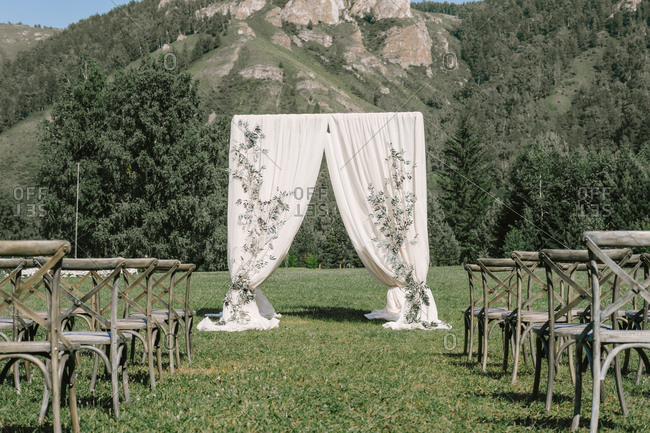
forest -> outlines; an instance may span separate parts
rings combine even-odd
[[[453,33],[460,45],[459,61],[469,69],[472,80],[455,88],[451,107],[430,106],[440,112],[444,140],[431,145],[428,196],[430,253],[433,266],[470,262],[481,256],[508,256],[511,251],[580,246],[580,234],[587,229],[650,229],[650,79],[649,50],[650,1],[641,1],[633,11],[612,0],[488,0],[460,5],[433,2],[413,3],[413,9],[459,16],[460,20]],[[197,18],[195,7],[212,2],[202,0],[189,4],[180,0],[171,14],[160,13],[154,0],[144,0],[100,16],[90,17],[0,67],[0,133],[31,114],[52,106],[52,119],[41,125],[41,148],[45,156],[38,174],[39,184],[48,184],[47,215],[37,225],[21,224],[8,198],[0,200],[0,237],[71,237],[71,219],[59,215],[73,215],[74,193],[68,187],[76,176],[76,164],[81,161],[95,174],[83,195],[94,199],[83,204],[84,225],[80,229],[84,255],[128,255],[175,256],[208,270],[227,269],[225,215],[228,119],[220,116],[207,124],[208,113],[186,67],[205,53],[219,46],[232,18],[218,14],[209,19]],[[346,235],[331,192],[327,171],[323,169],[310,208],[284,265],[318,267],[361,266]],[[179,33],[201,35],[194,52],[178,53],[184,68],[174,72],[166,71],[161,58],[147,59],[147,55],[175,39]],[[166,100],[176,115],[166,118],[160,96],[163,90],[177,96]],[[111,110],[128,104],[132,115],[111,117]],[[192,173],[201,160],[213,162],[209,171]],[[51,170],[53,160],[65,161],[63,170]],[[150,95],[150,100],[128,99],[133,94]],[[164,118],[164,128],[150,122]],[[133,26],[133,18],[145,32]]]

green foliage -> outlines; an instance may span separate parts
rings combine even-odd
[[[79,250],[81,256],[171,257],[196,264],[207,269],[226,269],[225,235],[228,147],[227,120],[220,119],[207,127],[200,122],[197,87],[188,74],[179,74],[166,68],[163,59],[144,59],[138,68],[120,71],[113,82],[108,83],[96,62],[83,55],[79,60],[78,74],[66,86],[60,102],[52,109],[52,120],[43,122],[41,144],[44,157],[39,172],[39,182],[49,187],[46,203],[48,212],[43,222],[44,236],[52,238],[74,239],[74,227],[77,162],[81,167],[81,185],[79,211]]]
[[[485,155],[485,146],[475,137],[467,115],[463,114],[460,119],[456,133],[447,142],[444,150],[445,166],[441,172],[440,183],[442,191],[440,201],[445,213],[446,220],[453,230],[461,250],[461,260],[465,262],[477,260],[476,248],[481,244],[478,230],[487,212],[490,201],[491,183],[490,168]]]
[[[174,42],[180,33],[186,35],[195,33],[211,35],[213,47],[218,45],[218,34],[223,34],[227,29],[230,17],[217,14],[210,18],[197,15],[196,11],[210,4],[211,0],[197,0],[192,2],[176,1],[159,10],[159,0],[142,0],[117,7],[103,16],[96,15],[71,25],[67,29],[51,38],[38,43],[31,49],[20,52],[15,62],[5,63],[0,66],[0,123],[0,133],[33,112],[41,110],[58,100],[64,89],[56,79],[60,75],[74,70],[79,53],[87,53],[98,61],[103,72],[114,72],[136,60],[155,51],[164,45]]]
[[[310,269],[314,269],[318,268],[319,261],[318,256],[313,255],[309,253],[306,258],[305,261],[306,267]]]
[[[458,263],[460,256],[460,248],[458,242],[455,237],[453,231],[446,221],[444,213],[439,203],[437,198],[433,193],[429,193],[427,205],[428,221],[427,225],[430,255],[430,262],[435,266],[441,266],[454,264]]]

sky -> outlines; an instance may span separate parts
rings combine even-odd
[[[65,28],[70,24],[96,14],[103,14],[120,5],[128,3],[130,0],[0,0],[0,23],[10,22],[14,24],[20,22],[31,26],[38,25],[60,28]],[[453,3],[462,3],[467,0],[446,0]]]

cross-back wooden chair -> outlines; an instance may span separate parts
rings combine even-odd
[[[192,345],[192,326],[195,313],[190,307],[190,296],[191,276],[197,266],[193,264],[183,264],[175,260],[160,260],[156,269],[159,276],[154,283],[154,295],[153,300],[154,306],[163,308],[152,308],[152,314],[158,322],[167,323],[167,338],[170,360],[170,370],[174,372],[174,366],[172,358],[172,348],[175,353],[176,359],[176,364],[180,364],[180,346],[178,342],[178,331],[182,328],[185,338],[187,358],[191,363]],[[183,299],[179,295],[180,287],[185,284]],[[156,295],[156,288],[160,289]]]
[[[7,342],[29,341],[32,335],[34,326],[34,321],[21,315],[14,317],[0,317],[0,338]],[[7,285],[13,288],[14,293],[18,290],[20,286],[23,269],[33,266],[33,259],[18,258],[20,259],[0,259],[0,271],[4,271],[0,282],[0,286]],[[14,365],[14,384],[17,392],[21,393],[20,376],[18,364]],[[29,378],[29,363],[25,360],[25,369],[28,380]]]
[[[49,333],[46,341],[0,341],[0,361],[8,360],[0,376],[4,377],[8,371],[18,360],[26,360],[35,365],[43,372],[45,385],[44,395],[39,418],[39,424],[43,423],[51,397],[51,403],[53,415],[53,430],[57,433],[62,432],[61,419],[61,387],[67,388],[69,392],[70,413],[74,432],[79,432],[79,423],[76,403],[75,368],[74,352],[80,347],[67,339],[62,332],[60,310],[60,279],[62,259],[70,250],[70,243],[63,241],[0,241],[0,257],[31,258],[38,256],[49,256],[46,262],[30,277],[19,281],[19,287],[14,287],[10,278],[5,278],[0,281],[0,315],[8,314],[15,321],[28,319],[39,325]],[[42,292],[46,301],[47,313],[44,318],[35,312],[41,301],[33,294],[38,291]],[[45,276],[51,272],[51,279]]]
[[[468,274],[469,286],[469,294],[470,302],[469,307],[462,310],[464,318],[464,352],[467,356],[467,362],[471,361],[473,356],[473,345],[474,335],[476,331],[477,324],[476,317],[483,307],[484,299],[483,301],[482,290],[475,294],[475,285],[482,288],[482,281],[480,275],[481,270],[479,266],[475,264],[466,264],[464,267]]]
[[[578,429],[580,419],[582,384],[582,365],[581,354],[584,349],[590,362],[593,378],[590,432],[595,433],[598,429],[601,395],[607,371],[612,363],[618,364],[618,355],[622,350],[635,349],[648,369],[650,369],[650,361],[644,351],[650,349],[650,332],[647,314],[643,318],[643,329],[618,329],[619,311],[636,298],[642,298],[645,310],[650,299],[650,277],[639,282],[601,248],[603,247],[650,248],[650,231],[613,231],[611,232],[584,232],[583,241],[589,251],[589,266],[591,273],[591,290],[593,301],[591,322],[579,335],[577,363],[578,376],[576,381],[574,413],[572,429]],[[615,274],[618,285],[613,294],[610,305],[602,302],[602,282],[595,276],[599,263],[603,263],[606,268]],[[620,384],[620,369],[616,364],[617,388],[623,413],[627,415],[627,408]],[[608,321],[612,323],[612,328],[603,325]],[[603,354],[607,355],[601,360]]]
[[[178,268],[181,266],[181,262],[177,260],[159,260],[152,275],[151,298],[152,304],[151,315],[152,319],[161,333],[161,338],[164,333],[165,341],[168,350],[170,370],[173,373],[175,369],[174,362],[174,356],[177,346],[177,338],[176,333],[178,324],[180,318],[174,307],[174,294],[175,280]],[[129,317],[134,318],[145,318],[145,314],[139,311],[130,313]],[[139,303],[146,295],[146,292],[142,291],[134,300]],[[159,373],[163,370],[159,353],[158,360]],[[179,364],[179,356],[177,356],[177,361]]]
[[[549,250],[540,251],[540,257],[543,261],[546,272],[548,309],[547,322],[532,326],[536,336],[536,356],[535,375],[532,398],[536,399],[538,394],[542,367],[542,356],[546,354],[547,366],[547,390],[545,407],[548,413],[551,409],[555,376],[562,353],[577,341],[577,337],[588,326],[587,322],[592,308],[592,296],[589,287],[590,282],[589,254],[587,250]],[[607,256],[624,266],[633,253],[628,249],[607,250]],[[616,288],[612,272],[605,270],[601,274],[597,266],[595,278],[611,287],[608,293],[616,293]],[[568,351],[569,367],[572,380],[575,376],[572,351]]]
[[[119,392],[121,375],[125,403],[129,403],[129,391],[127,365],[128,343],[133,336],[118,329],[118,302],[120,286],[125,260],[121,258],[98,258],[74,259],[64,258],[62,262],[61,271],[70,271],[81,272],[82,276],[61,277],[61,287],[60,316],[62,323],[74,323],[74,318],[83,317],[89,330],[72,329],[68,331],[64,330],[63,334],[71,343],[80,345],[78,351],[91,351],[94,355],[94,364],[90,387],[92,393],[95,389],[98,361],[101,358],[111,378],[111,396],[115,418],[120,419],[120,405]],[[107,276],[101,276],[99,272],[107,272]],[[41,258],[35,260],[41,262]]]
[[[483,292],[483,308],[477,313],[479,341],[479,358],[482,364],[482,370],[487,371],[488,345],[489,338],[497,325],[503,326],[505,322],[504,317],[512,311],[513,300],[516,295],[516,261],[508,259],[479,258],[477,262],[481,272],[481,276]]]
[[[647,321],[649,317],[648,304],[642,299],[635,297],[632,301],[632,309],[625,311],[625,315],[624,324],[627,329],[636,330],[647,329]],[[635,265],[633,272],[628,272],[634,279],[642,281],[646,279],[650,276],[650,254],[646,253],[644,254],[635,254],[630,261]],[[637,377],[636,384],[640,384],[644,368],[643,362],[640,358],[637,369]],[[627,371],[629,367],[630,355],[627,349],[623,370]]]
[[[544,323],[547,319],[548,315],[545,296],[547,288],[546,282],[534,272],[542,267],[542,262],[539,256],[539,252],[514,251],[511,256],[516,264],[517,289],[516,294],[516,304],[512,312],[504,314],[505,324],[503,372],[506,374],[510,349],[508,345],[512,342],[513,360],[513,369],[511,379],[512,385],[516,382],[522,350],[526,341],[530,341],[530,350],[533,361],[535,354],[532,342],[532,330],[534,324]],[[524,293],[524,283],[527,287]],[[523,354],[525,359],[525,350]]]
[[[158,263],[158,259],[148,258],[141,259],[126,259],[123,272],[124,286],[119,295],[124,304],[124,311],[122,317],[117,319],[118,329],[135,337],[139,340],[143,343],[143,357],[148,363],[151,389],[155,390],[156,384],[153,350],[155,346],[156,350],[159,377],[162,377],[160,338],[161,333],[164,332],[164,324],[155,321],[152,315],[154,272]],[[135,347],[135,338],[132,341],[131,361],[134,359]],[[140,313],[142,317],[133,317],[132,313]],[[145,335],[140,335],[143,330]]]

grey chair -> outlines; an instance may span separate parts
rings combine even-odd
[[[60,309],[60,280],[62,259],[70,250],[70,243],[63,241],[0,241],[0,257],[23,258],[31,258],[37,256],[49,257],[34,274],[20,283],[19,288],[14,288],[10,278],[3,279],[0,283],[0,315],[8,313],[14,321],[29,319],[47,330],[47,341],[0,341],[0,361],[8,360],[0,376],[4,377],[17,361],[26,360],[38,367],[44,375],[45,389],[39,417],[39,424],[43,423],[49,405],[50,395],[53,415],[53,429],[55,433],[61,432],[61,404],[62,386],[68,390],[70,410],[74,432],[80,431],[76,400],[76,365],[74,355],[80,346],[68,340],[62,332]],[[34,293],[42,294],[46,301],[47,313],[45,319],[34,311],[41,301]],[[51,272],[51,278],[45,277]]]
[[[650,330],[647,326],[649,317],[645,314],[642,329],[617,329],[618,318],[621,310],[635,298],[642,298],[646,311],[650,296],[650,278],[638,281],[626,271],[622,265],[609,257],[603,247],[650,248],[650,231],[613,231],[611,232],[584,232],[583,242],[589,251],[589,265],[591,273],[591,295],[594,300],[590,324],[578,336],[578,367],[582,367],[581,354],[583,350],[587,352],[587,357],[591,362],[591,369],[593,377],[590,429],[592,433],[597,431],[600,411],[601,393],[604,387],[604,381],[609,368],[612,363],[618,364],[618,356],[620,352],[630,349],[636,350],[648,370],[650,367],[650,362],[644,350],[650,349]],[[596,276],[599,263],[603,263],[614,274],[619,283],[619,289],[614,292],[610,303],[604,303],[602,297],[602,283]],[[582,384],[582,368],[577,368],[578,373],[575,390],[574,415],[572,425],[573,430],[578,428],[580,419]],[[620,369],[616,368],[617,388],[623,413],[627,415],[627,408],[620,384]],[[604,322],[612,322],[613,327],[605,327]]]

